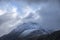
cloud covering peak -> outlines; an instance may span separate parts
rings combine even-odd
[[[53,30],[55,31],[60,29],[60,21],[59,20],[60,20],[60,11],[59,11],[60,10],[60,6],[57,0],[57,2],[55,1],[53,2],[53,1],[42,1],[41,3],[40,0],[38,0],[40,3],[39,4],[36,2],[36,0],[28,0],[28,1],[24,2],[24,0],[20,2],[17,2],[15,1],[15,2],[6,2],[6,3],[5,2],[3,3],[3,2],[1,2],[2,5],[0,6],[0,36],[4,35],[5,34],[9,33],[11,31],[18,26],[17,25],[20,25],[24,23],[34,22],[37,23],[42,26],[43,29],[45,29],[45,30]],[[30,4],[28,2],[31,1]],[[33,3],[35,1],[35,3]],[[31,3],[31,2],[33,2]],[[5,4],[4,3],[5,3]],[[8,3],[8,4],[7,4]]]

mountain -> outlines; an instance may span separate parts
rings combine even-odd
[[[30,22],[28,23],[24,23],[20,25],[16,26],[18,27],[16,28],[9,33],[1,37],[0,36],[0,40],[58,40],[58,39],[60,35],[60,31],[52,32],[54,33],[49,34],[49,32],[41,28],[41,27],[38,23]]]
[[[41,28],[39,24],[31,22],[29,23],[24,23],[20,25],[16,26],[18,27],[16,28],[6,35],[5,35],[1,37],[0,36],[0,40],[16,40],[17,38],[21,38],[20,37],[25,39],[25,37],[29,37],[28,38],[32,36],[32,37],[35,36],[39,35],[48,34],[48,32],[45,32],[45,30]]]
[[[58,31],[56,31],[50,34],[51,35],[47,35],[39,36],[40,37],[36,40],[60,40],[60,30]]]

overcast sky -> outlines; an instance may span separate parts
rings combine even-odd
[[[42,25],[42,28],[45,28],[45,29],[54,29],[55,30],[56,29],[56,30],[59,30],[60,28],[59,26],[60,26],[60,23],[57,23],[60,22],[60,21],[58,21],[58,20],[60,20],[59,17],[60,17],[60,5],[59,5],[60,3],[59,3],[60,1],[58,0],[56,1],[56,0],[53,1],[52,0],[49,0],[47,1],[47,0],[9,0],[9,1],[8,0],[0,0],[0,36],[8,33],[15,28],[15,26],[17,26],[19,23],[22,23],[22,22],[28,22],[29,21],[40,23]],[[53,19],[50,21],[50,19]],[[33,19],[35,19],[33,20]],[[57,21],[56,20],[57,19]],[[58,15],[59,15],[59,16]],[[35,21],[34,21],[35,20]],[[55,21],[54,20],[55,20]],[[58,22],[57,21],[58,21]],[[46,25],[47,24],[47,25]],[[58,27],[57,27],[58,26]],[[51,28],[52,27],[52,28]]]

